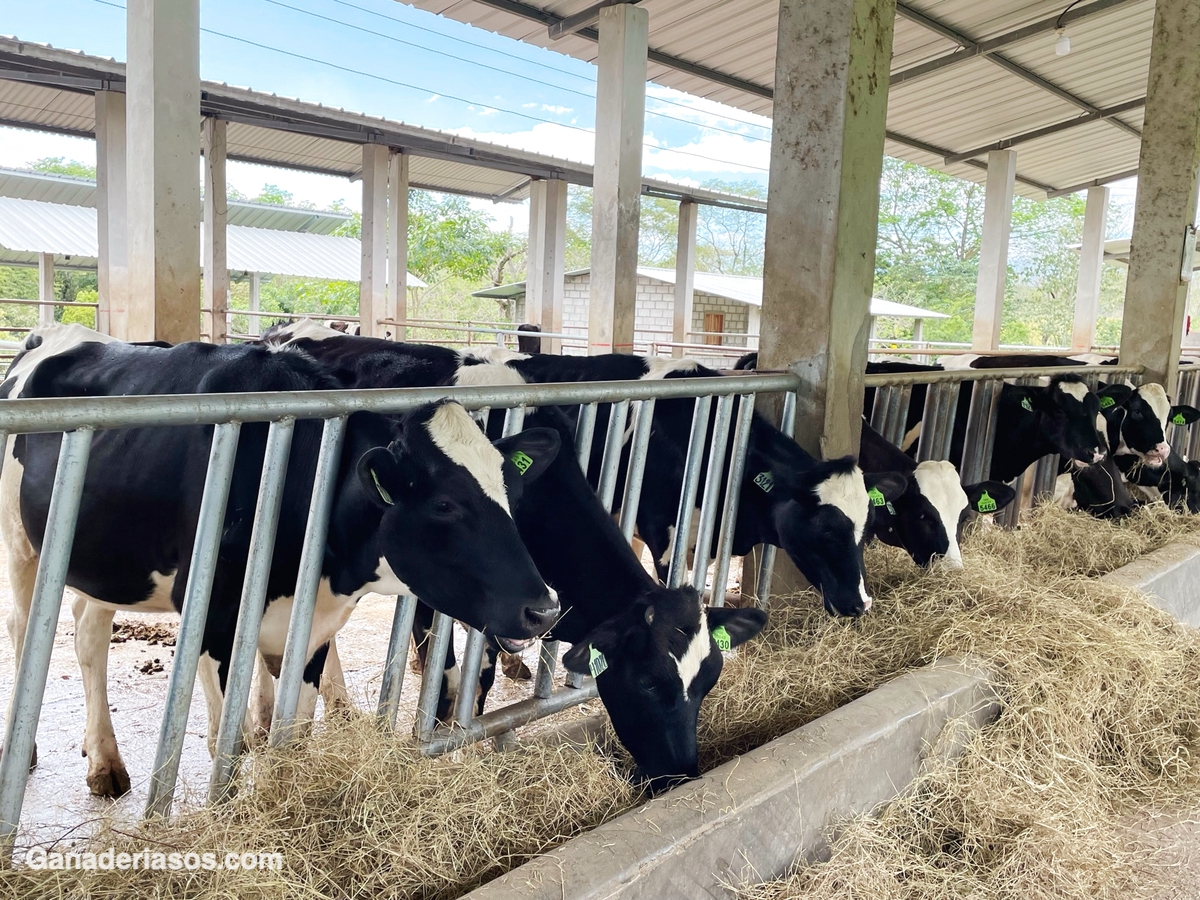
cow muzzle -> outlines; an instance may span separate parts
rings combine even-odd
[[[1155,448],[1145,453],[1143,457],[1144,463],[1153,468],[1160,468],[1167,460],[1171,451],[1170,444],[1163,442],[1158,444]]]

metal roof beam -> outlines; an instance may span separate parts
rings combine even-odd
[[[951,154],[950,150],[888,130],[885,134],[886,139],[932,155],[944,158]],[[1022,175],[1018,173],[1015,177],[1017,181],[1041,191],[1046,192],[1048,196],[1056,196],[1060,192],[1052,186]],[[962,163],[979,169],[986,170],[986,164],[972,159],[965,159]]]
[[[968,151],[949,155],[944,158],[944,162],[949,165],[980,156],[994,150],[1009,149],[1020,144],[1048,136],[1136,109],[1144,107],[1146,100],[1142,97],[1099,111],[1095,114],[1090,113],[1076,118],[1029,131]]]
[[[1048,199],[1052,199],[1070,194],[1093,187],[1098,187],[1137,176],[1138,170],[1134,169],[1124,172],[1118,173],[1068,187],[1058,189],[1048,192]]]
[[[1101,110],[1097,107],[999,53],[985,54],[986,59],[1024,80],[1070,104],[1099,117]],[[979,56],[981,44],[946,24],[919,11],[904,2],[897,2],[897,14],[945,38],[961,45]],[[1110,123],[1140,140],[1140,131],[1117,118],[1104,118]]]
[[[1126,4],[1143,0],[1097,0],[1089,5],[1070,10],[1061,16],[1053,16],[987,40],[978,41],[946,55],[913,66],[892,74],[890,80],[892,87],[959,64],[991,54],[1002,48],[1057,29]],[[957,43],[959,38],[942,34]]]
[[[598,23],[601,9],[613,5],[634,3],[638,0],[602,0],[592,6],[579,12],[561,19],[548,27],[548,35],[551,40],[556,40],[585,28],[596,26]]]

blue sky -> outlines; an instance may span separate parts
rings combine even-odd
[[[354,110],[587,162],[591,161],[594,117],[595,69],[592,65],[421,11],[392,0],[201,0],[201,77]],[[765,184],[769,152],[769,120],[650,84],[644,168],[648,175],[695,183],[714,178]],[[122,0],[42,0],[36,3],[8,3],[0,28],[19,38],[123,60],[125,56],[125,15]],[[268,181],[324,206],[341,196],[357,208],[359,188],[343,180],[230,164],[230,182],[251,195]],[[0,165],[20,165],[39,156],[61,155],[94,162],[92,143],[0,129]],[[523,221],[523,209],[505,204],[492,209],[504,225],[510,217]]]

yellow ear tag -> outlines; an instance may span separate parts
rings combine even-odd
[[[594,678],[598,676],[608,669],[608,664],[605,656],[593,646],[589,644],[589,657],[588,666],[590,674]]]
[[[517,469],[520,475],[524,475],[534,462],[532,458],[522,451],[517,450],[510,456],[510,460]]]
[[[388,491],[382,486],[375,470],[371,469],[370,473],[377,490],[384,502],[388,505],[394,505],[394,502]]]
[[[985,490],[981,495],[977,503],[977,511],[981,513],[988,513],[995,512],[997,508],[997,503]]]
[[[720,652],[730,652],[732,644],[731,637],[723,625],[712,629],[711,634]]]

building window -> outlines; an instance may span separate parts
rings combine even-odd
[[[722,345],[722,339],[720,335],[724,333],[724,314],[718,313],[704,313],[704,332],[703,343],[707,345]]]

